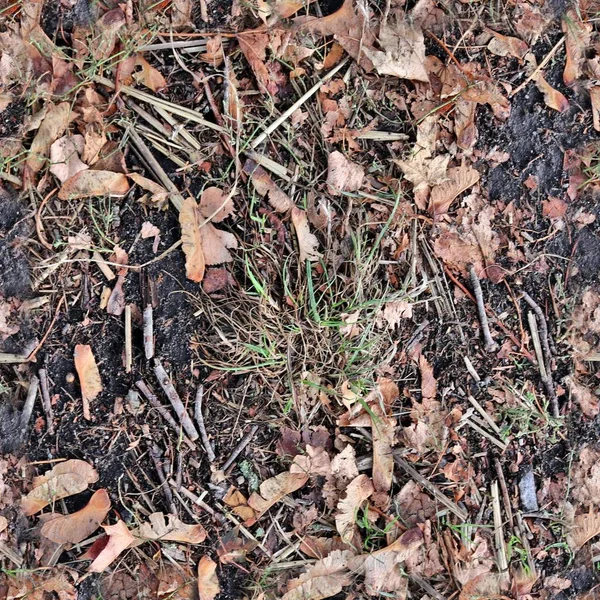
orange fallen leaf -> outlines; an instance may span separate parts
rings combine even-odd
[[[203,556],[200,560],[198,566],[198,584],[199,600],[214,600],[221,590],[216,572],[217,565],[209,556]]]
[[[83,402],[83,407],[84,417],[89,421],[91,417],[90,412],[89,402],[95,399],[103,389],[99,371],[90,345],[76,345],[74,355],[75,367],[79,378]]]
[[[186,274],[187,278],[198,283],[201,282],[204,276],[206,263],[202,246],[202,240],[200,232],[200,227],[201,219],[196,201],[191,197],[187,197],[184,201],[179,216],[181,230],[182,248],[186,258]]]
[[[294,473],[284,472],[263,482],[260,486],[258,492],[254,492],[248,500],[248,505],[256,511],[258,517],[262,516],[269,508],[289,494],[299,489],[305,485],[309,478],[305,473]]]
[[[121,173],[91,169],[87,170],[81,171],[63,183],[59,191],[58,196],[61,200],[85,198],[100,196],[121,197],[125,195],[129,190],[129,184],[125,175]]]
[[[155,92],[159,91],[167,87],[167,82],[161,73],[140,55],[137,55],[135,65],[142,68],[141,72],[136,72],[133,76],[135,80]]]
[[[335,518],[336,528],[342,539],[347,543],[351,543],[357,529],[356,516],[363,504],[375,491],[372,481],[368,476],[363,474],[358,476],[350,482],[345,491],[345,497],[338,502]]]
[[[205,540],[207,532],[201,524],[190,525],[182,522],[175,515],[167,515],[168,519],[168,525],[165,519],[165,515],[161,512],[158,512],[150,514],[148,523],[142,523],[139,528],[134,534],[144,540],[165,541],[172,541],[193,544],[198,544]]]
[[[566,97],[560,92],[551,86],[544,77],[542,73],[538,72],[534,77],[534,81],[540,91],[544,96],[544,102],[548,107],[560,112],[564,112],[569,109],[569,103]]]
[[[60,515],[53,519],[44,523],[41,529],[41,534],[52,541],[59,544],[76,544],[82,541],[91,535],[100,525],[105,518],[111,507],[111,502],[106,489],[100,489],[94,493],[86,506],[80,510],[74,513],[66,515]]]
[[[199,211],[204,218],[213,222],[220,222],[234,214],[234,207],[232,194],[225,194],[219,187],[207,187],[202,193],[199,202]]]
[[[248,505],[248,501],[244,495],[239,490],[232,485],[223,499],[224,504],[230,507],[235,514],[245,521],[246,526],[253,524],[256,520],[256,512]]]
[[[319,243],[315,235],[310,232],[309,226],[306,212],[295,207],[292,210],[291,216],[298,242],[299,250],[299,258],[303,264],[305,260],[316,261],[323,256],[317,250]]]
[[[277,184],[273,181],[267,171],[249,158],[245,163],[243,168],[244,172],[250,176],[253,185],[259,195],[267,198],[269,202],[275,211],[283,213],[287,212],[293,208],[294,204],[287,194],[281,190]]]
[[[73,459],[58,464],[43,475],[33,478],[33,490],[21,499],[21,509],[27,517],[34,514],[55,501],[81,492],[87,489],[88,485],[98,480],[98,473],[90,464],[84,461]]]
[[[103,572],[123,551],[131,546],[135,539],[123,521],[119,520],[115,525],[109,526],[102,526],[109,538],[107,544],[88,568],[88,572],[97,573]]]

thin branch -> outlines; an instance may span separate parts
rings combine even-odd
[[[216,457],[208,436],[205,427],[204,419],[202,411],[203,397],[204,389],[202,385],[200,385],[197,391],[195,402],[195,417],[200,433],[200,437],[208,459],[211,463],[215,461]]]
[[[471,282],[475,296],[480,321],[485,344],[485,350],[488,352],[492,352],[498,349],[498,345],[492,338],[487,317],[481,284],[473,265],[469,265],[469,271]]]
[[[226,471],[234,462],[237,458],[250,442],[256,433],[258,429],[258,425],[254,425],[251,429],[242,439],[233,451],[229,458],[222,467],[222,471]]]

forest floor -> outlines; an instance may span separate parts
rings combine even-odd
[[[304,600],[378,598],[448,600],[503,598],[540,600],[600,597],[600,168],[600,5],[590,0],[459,0],[249,0],[1,0],[0,16],[0,599]]]

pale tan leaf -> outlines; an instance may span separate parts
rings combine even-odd
[[[192,544],[198,544],[205,540],[207,533],[201,524],[190,525],[182,522],[175,515],[167,515],[168,521],[168,525],[165,519],[165,515],[161,512],[157,512],[149,515],[149,522],[141,524],[138,531],[133,534],[146,540],[163,541],[171,541]]]
[[[562,29],[565,34],[566,56],[566,62],[563,74],[563,80],[566,85],[572,85],[581,75],[581,66],[585,57],[585,53],[590,44],[592,28],[592,24],[581,20],[577,9],[571,8],[564,13],[562,19]]]
[[[450,155],[443,155],[430,159],[423,155],[426,153],[418,153],[416,156],[406,161],[396,159],[394,161],[401,169],[406,179],[412,183],[415,191],[428,187],[442,184],[447,180],[448,164],[450,159]]]
[[[294,204],[287,194],[275,184],[265,169],[253,161],[249,159],[244,163],[243,171],[250,176],[253,185],[259,195],[267,198],[274,210],[281,213],[287,212],[293,208]]]
[[[318,252],[319,242],[315,235],[310,232],[306,211],[293,207],[291,215],[298,241],[300,260],[303,264],[305,260],[315,261],[322,257],[322,254]]]
[[[243,103],[238,93],[239,84],[233,68],[228,60],[225,61],[225,83],[224,106],[228,123],[235,132],[239,132],[243,118]]]
[[[71,115],[71,106],[69,102],[63,102],[50,108],[46,113],[44,118],[32,142],[26,163],[26,167],[33,172],[39,172],[45,164],[50,147],[57,139],[63,135],[69,123]]]
[[[399,300],[397,301],[387,302],[377,315],[377,325],[380,327],[384,326],[384,321],[393,331],[402,322],[406,319],[412,318],[412,304],[403,300]]]
[[[160,229],[148,221],[145,221],[142,225],[140,232],[142,239],[147,239],[151,237],[155,237],[160,235]]]
[[[551,86],[544,77],[542,73],[538,72],[533,79],[539,90],[544,96],[544,102],[548,107],[560,112],[564,112],[568,110],[570,106],[566,97],[560,92]]]
[[[166,194],[168,193],[166,189],[152,180],[142,176],[137,173],[131,173],[127,176],[143,189],[153,194]]]
[[[196,201],[191,197],[187,197],[184,201],[179,216],[179,220],[181,228],[182,249],[186,257],[186,275],[188,279],[197,282],[201,282],[204,276],[206,262],[203,249],[202,239],[200,231],[200,224],[202,221]]]
[[[233,258],[228,249],[235,249],[239,246],[236,237],[231,233],[216,228],[210,223],[204,222],[200,229],[200,234],[205,263],[207,265],[215,265],[233,261]]]
[[[213,222],[220,222],[234,214],[234,207],[232,194],[226,194],[220,189],[216,187],[208,187],[202,192],[199,203],[199,209],[201,214],[204,218]]]
[[[290,469],[290,473],[303,473],[310,476],[328,476],[331,471],[331,464],[329,456],[326,450],[321,447],[314,447],[307,443],[305,455],[299,454],[295,457]]]
[[[294,473],[284,472],[263,482],[259,488],[259,492],[254,492],[248,500],[248,505],[256,511],[257,516],[261,516],[272,506],[289,494],[299,489],[305,485],[308,480],[308,476],[304,473]]]
[[[7,584],[6,595],[2,596],[3,600],[45,600],[49,598],[57,598],[61,600],[76,600],[78,596],[77,590],[71,581],[72,573],[61,565],[57,565],[51,569],[44,569],[19,571],[7,578]],[[2,582],[0,578],[0,590],[2,590]]]
[[[459,600],[473,600],[477,599],[494,600],[510,600],[507,596],[502,593],[503,588],[506,588],[506,575],[499,573],[491,573],[487,572],[477,576],[465,583],[459,596]]]
[[[338,502],[337,511],[335,518],[336,528],[342,539],[347,543],[351,543],[357,528],[356,522],[359,511],[365,501],[372,495],[375,490],[372,482],[368,476],[363,474],[357,477],[349,483],[345,491],[345,497]]]
[[[576,552],[586,544],[590,540],[600,534],[600,513],[595,508],[590,508],[589,512],[575,516],[567,537],[567,542],[572,550]]]
[[[434,376],[432,366],[422,354],[420,354],[418,359],[421,376],[421,391],[423,399],[435,399],[437,392],[437,381]]]
[[[600,131],[600,85],[595,85],[590,87],[589,91],[592,110],[593,126],[596,131]]]
[[[103,572],[110,564],[116,560],[121,553],[135,542],[135,539],[123,521],[119,520],[115,525],[109,526],[103,526],[105,532],[109,537],[108,543],[88,568],[88,572],[97,573]]]
[[[216,573],[217,565],[209,556],[202,556],[198,565],[198,584],[199,600],[214,600],[221,591],[218,578]]]
[[[506,36],[488,29],[486,30],[493,35],[493,37],[488,44],[488,50],[492,53],[498,56],[511,56],[520,59],[524,57],[528,50],[528,44],[517,38],[510,36]]]
[[[107,492],[104,488],[95,492],[86,506],[80,510],[74,513],[66,515],[60,515],[44,524],[41,529],[41,534],[52,541],[59,544],[76,544],[82,541],[91,535],[100,525],[108,513],[111,507],[111,502]]]
[[[172,0],[171,5],[171,24],[175,31],[180,29],[194,26],[192,19],[193,0]]]
[[[297,579],[293,579],[288,582],[288,591],[280,600],[320,600],[334,596],[340,593],[344,587],[350,585],[354,579],[348,569],[348,561],[353,557],[354,553],[350,551],[333,550],[329,555],[316,563]]]
[[[379,34],[379,41],[382,51],[366,46],[363,50],[380,75],[390,75],[405,79],[424,82],[428,82],[429,78],[425,65],[425,46],[423,33],[420,27],[402,20],[397,20],[390,25],[382,23]]]
[[[359,475],[356,459],[356,454],[354,449],[349,443],[344,449],[331,460],[331,471],[327,478],[325,485],[323,487],[323,495],[329,508],[334,508],[337,504],[341,494],[346,489],[347,485]]]
[[[46,506],[58,500],[81,492],[87,489],[88,485],[98,480],[98,472],[90,465],[84,461],[74,459],[60,463],[42,476],[34,478],[33,483],[34,489],[21,500],[21,509],[27,517],[34,514]]]
[[[125,175],[121,173],[106,171],[87,169],[89,170],[80,171],[63,183],[58,193],[58,197],[62,200],[85,198],[100,196],[121,197],[125,195],[129,190],[129,184]]]
[[[8,521],[6,517],[0,515],[0,533],[7,529],[8,525]]]
[[[328,160],[327,185],[330,193],[333,195],[338,195],[345,191],[351,192],[356,191],[361,187],[365,176],[364,169],[360,166],[350,161],[340,152],[334,151],[329,155]]]
[[[394,464],[392,449],[395,443],[396,420],[389,416],[385,415],[378,404],[372,404],[371,412],[370,416],[372,423],[373,455],[373,468],[372,473],[373,485],[376,492],[386,492],[390,490],[392,483]]]
[[[369,595],[378,596],[383,593],[403,592],[406,588],[407,579],[400,567],[402,562],[415,553],[423,543],[423,535],[418,527],[416,527],[407,531],[394,542],[388,546],[371,554],[357,556],[349,560],[348,567],[352,572],[364,574],[365,589]]]
[[[51,164],[50,171],[62,183],[63,183],[80,171],[87,169],[88,165],[81,161],[80,156],[83,152],[84,146],[84,138],[80,135],[74,135],[70,136],[64,136],[56,140],[50,147],[50,160]]]
[[[99,371],[90,345],[76,345],[74,355],[75,366],[80,382],[81,391],[84,402],[84,417],[89,420],[91,417],[89,411],[89,402],[95,399],[103,389]]]
[[[430,213],[436,218],[446,214],[453,201],[462,193],[477,183],[480,178],[479,172],[473,168],[464,164],[459,167],[452,168],[448,170],[448,182],[434,187],[431,192],[430,201]]]
[[[85,163],[92,166],[97,160],[102,149],[107,142],[107,138],[105,133],[103,124],[94,122],[86,125],[84,140],[85,138],[84,149],[82,158]]]

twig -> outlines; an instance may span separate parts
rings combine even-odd
[[[154,372],[163,390],[167,396],[173,407],[184,429],[191,440],[195,441],[199,436],[197,431],[169,377],[159,360],[155,358]]]
[[[214,462],[216,457],[206,431],[202,409],[204,388],[201,384],[196,392],[195,407],[195,419],[198,425],[201,440],[207,455],[209,462]]]
[[[469,395],[468,399],[473,406],[479,413],[497,435],[500,436],[502,435],[500,430],[493,419],[485,410],[475,398]]]
[[[230,456],[223,466],[221,470],[226,471],[232,465],[237,458],[250,442],[256,433],[258,429],[258,425],[254,425],[248,433],[243,437]]]
[[[320,89],[323,84],[330,79],[348,63],[349,59],[347,57],[337,65],[322,78],[302,96],[256,138],[250,143],[250,148],[255,149],[272,133],[312,96]]]
[[[143,341],[145,356],[147,360],[153,359],[155,350],[154,343],[153,318],[153,308],[151,304],[149,304],[144,308],[143,315]]]
[[[48,377],[45,369],[40,369],[38,373],[39,377],[43,409],[46,416],[46,422],[48,433],[53,434],[54,432],[54,426],[53,421],[54,417],[49,390]]]
[[[37,376],[33,375],[30,380],[28,392],[25,403],[22,410],[20,418],[20,425],[23,430],[27,427],[32,413],[39,386],[39,380]]]
[[[213,516],[218,522],[223,523],[225,519],[224,516],[214,510],[211,506],[206,503],[199,497],[195,494],[190,491],[183,485],[180,490],[180,493],[185,496],[189,499],[195,504]],[[176,489],[177,483],[173,479],[169,479],[168,482],[172,487]]]
[[[441,594],[432,586],[424,579],[415,573],[409,574],[409,579],[419,586],[423,590],[427,593],[427,595],[438,600],[447,600],[446,597]]]
[[[529,82],[535,79],[540,71],[541,71],[554,55],[560,48],[565,41],[565,36],[562,36],[559,40],[546,56],[536,68],[532,72],[525,80],[525,81],[512,91],[509,95],[509,97],[513,97],[521,91],[527,86]]]
[[[177,515],[178,513],[165,473],[163,469],[163,466],[160,460],[162,454],[159,448],[154,443],[151,447],[149,452],[154,464],[161,484],[161,488],[164,494],[172,514]]]
[[[477,307],[485,343],[485,349],[488,353],[497,350],[498,346],[491,336],[483,296],[483,294],[479,278],[476,273],[473,265],[469,265],[469,271],[471,282],[475,295]]]
[[[495,541],[498,559],[498,567],[502,577],[506,577],[508,574],[508,564],[505,545],[501,509],[499,492],[498,487],[498,482],[494,481],[491,485],[491,492],[493,512],[494,530]]]
[[[172,430],[176,432],[178,436],[181,435],[181,427],[178,425],[169,412],[160,402],[155,395],[145,383],[144,381],[138,380],[135,384],[144,396],[163,418]],[[183,436],[183,441],[193,450],[197,449],[196,445],[187,436]]]
[[[470,359],[465,355],[463,355],[463,359],[468,372],[474,380],[474,381],[478,383],[482,380],[481,379],[479,375],[475,369]]]
[[[92,257],[107,280],[110,281],[114,280],[117,277],[110,267],[100,254],[100,253],[94,250]]]
[[[31,353],[28,358],[28,362],[35,362],[38,351],[41,349],[53,328],[58,316],[61,307],[66,297],[62,296],[59,301],[53,317],[51,322],[47,330],[41,340],[36,347]]]
[[[472,419],[466,418],[462,418],[462,422],[468,425],[499,448],[504,452],[507,447],[507,445],[492,435],[472,420],[475,419],[475,415],[472,414]],[[482,423],[484,421],[479,421]]]
[[[498,478],[505,506],[505,510],[512,529],[514,529],[514,520],[510,498],[501,464],[498,458],[494,459],[495,468]]]
[[[459,518],[463,522],[467,520],[468,515],[467,511],[461,508],[443,494],[436,486],[423,476],[404,459],[395,452],[394,455],[394,462],[430,493],[442,504]]]
[[[125,322],[125,369],[126,373],[130,373],[132,368],[133,355],[132,342],[132,317],[131,304],[127,304],[125,308],[124,318]]]

